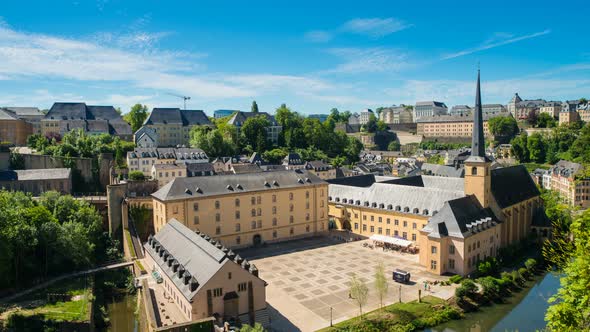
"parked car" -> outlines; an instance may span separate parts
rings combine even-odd
[[[403,270],[397,269],[393,271],[393,280],[397,282],[404,283],[408,283],[410,282],[411,274],[408,272]]]

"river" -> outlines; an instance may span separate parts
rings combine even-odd
[[[107,303],[106,307],[111,326],[108,327],[108,331],[119,332],[139,332],[139,325],[136,317],[134,313],[136,308],[135,307],[136,303],[135,299],[135,295],[124,294],[126,295],[119,295],[113,298],[112,302]]]
[[[467,314],[464,319],[450,322],[441,325],[434,328],[425,330],[429,332],[467,332],[508,331],[533,331],[543,329],[546,325],[544,319],[545,313],[549,305],[547,301],[550,297],[556,293],[559,287],[559,275],[552,273],[548,273],[545,275],[537,278],[529,283],[527,288],[507,299],[507,303],[494,305],[488,307],[484,307],[478,312]]]

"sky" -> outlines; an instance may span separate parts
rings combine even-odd
[[[36,106],[45,110],[57,101],[82,101],[92,105],[114,105],[126,112],[135,102],[154,107],[183,107],[182,96],[191,96],[186,108],[205,110],[209,115],[216,109],[248,110],[255,99],[261,111],[273,112],[282,103],[303,114],[326,113],[332,108],[357,112],[363,109],[433,100],[445,102],[448,106],[473,103],[478,64],[481,69],[483,103],[507,103],[516,91],[524,99],[564,100],[590,96],[590,25],[584,15],[590,10],[590,1],[502,1],[316,1],[159,1],[78,0],[74,1],[0,1],[0,106]]]

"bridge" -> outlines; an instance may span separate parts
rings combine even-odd
[[[46,287],[52,284],[65,279],[77,277],[96,273],[130,266],[133,266],[134,261],[125,261],[121,262],[113,263],[89,269],[82,271],[73,272],[58,276],[48,280],[42,283],[22,291],[0,299],[0,303],[6,303],[11,301],[15,299],[33,292]]]

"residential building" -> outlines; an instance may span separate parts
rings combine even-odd
[[[20,191],[28,193],[34,196],[38,196],[47,191],[56,191],[65,194],[72,194],[72,176],[71,169],[67,168],[55,168],[53,169],[41,169],[19,170],[10,170],[0,171],[0,188],[11,191]]]
[[[359,159],[364,162],[373,163],[386,162],[391,164],[396,162],[398,158],[404,157],[401,151],[378,151],[364,150],[359,154]]]
[[[110,135],[117,136],[124,140],[131,140],[133,135],[130,125],[126,123],[113,106],[91,106],[84,103],[72,102],[55,102],[41,121],[41,132],[43,135],[58,134],[62,136],[67,133],[73,130],[79,129],[90,135],[106,134]]]
[[[36,107],[4,107],[3,109],[7,110],[15,114],[17,118],[24,120],[32,125],[34,134],[41,134],[41,125],[40,121],[45,117],[45,114]]]
[[[562,111],[567,112],[573,112],[577,111],[578,106],[580,102],[578,101],[580,100],[566,100],[566,101],[562,103]]]
[[[326,121],[328,117],[328,114],[310,114],[309,113],[308,118],[315,119],[317,119],[322,123]]]
[[[413,123],[413,115],[412,106],[407,106],[402,104],[399,106],[394,106],[382,109],[380,116],[380,120],[387,124],[391,125],[392,124]]]
[[[540,113],[545,113],[556,119],[558,119],[562,108],[562,103],[560,102],[554,101],[550,101],[540,106]]]
[[[158,134],[156,133],[156,129],[146,126],[141,126],[134,134],[134,140],[136,147],[141,148],[158,148]]]
[[[445,115],[429,117],[424,117],[418,120],[417,121],[417,134],[426,137],[471,137],[473,129],[473,114],[465,116],[457,115]],[[488,120],[493,117],[502,116],[509,116],[508,113],[501,113],[497,114],[484,114],[483,116],[484,134],[489,137],[491,135],[488,129]]]
[[[153,164],[151,170],[151,178],[158,181],[158,188],[162,187],[171,181],[175,178],[180,177],[187,177],[187,166],[184,164],[169,163],[171,164],[158,163],[160,164]]]
[[[551,175],[551,185],[550,189],[558,193],[561,198],[565,202],[572,206],[584,208],[590,207],[590,178],[584,176],[584,167],[582,164],[561,160],[550,168],[549,172]]]
[[[472,110],[472,108],[467,105],[454,105],[449,112],[449,115],[467,115],[471,114]]]
[[[206,176],[210,176],[215,175],[215,171],[212,163],[188,163],[190,164],[186,164],[187,172],[187,176],[189,177]]]
[[[414,113],[413,118],[415,123],[419,119],[425,117],[431,117],[441,115],[446,115],[448,111],[447,106],[443,102],[433,101],[423,101],[421,102],[417,102],[414,108]]]
[[[190,131],[193,126],[212,126],[210,120],[202,110],[190,110],[175,108],[154,108],[142,126],[155,130],[157,136],[155,140],[158,147],[169,147],[188,146],[190,141]],[[136,143],[138,138],[136,132]],[[141,127],[138,132],[141,133]]]
[[[266,282],[259,278],[259,272],[255,265],[231,251],[219,241],[199,231],[195,232],[176,219],[172,218],[144,243],[146,268],[150,271],[154,271],[164,279],[160,285],[172,305],[181,312],[185,321],[194,321],[217,315],[225,321],[236,321],[253,325],[256,321],[267,327],[269,322],[265,294]]]
[[[336,178],[336,172],[335,168],[321,160],[317,160],[315,161],[309,161],[305,163],[304,168],[308,171],[314,174],[320,178],[325,180],[330,179]]]
[[[509,102],[507,107],[510,114],[516,119],[522,120],[523,119],[527,119],[530,113],[533,112],[539,113],[541,106],[548,102],[542,99],[528,100],[522,100],[517,92]]]
[[[570,108],[562,108],[562,109],[559,114],[559,125],[563,125],[565,124],[567,125],[581,120],[580,115],[576,110],[571,111]]]
[[[179,164],[208,163],[208,158],[206,154],[203,150],[194,148],[136,148],[132,151],[127,152],[127,164],[129,171],[141,171],[146,176],[152,176],[152,166],[158,164]]]
[[[288,155],[284,157],[282,164],[287,170],[291,170],[304,169],[305,167],[305,163],[298,153],[294,153],[292,152],[287,154]]]
[[[586,102],[588,103],[578,105],[577,111],[579,115],[580,120],[585,122],[586,123],[590,123],[590,103]]]
[[[507,110],[505,106],[501,104],[483,104],[482,107],[482,112],[485,116],[485,114],[491,115],[489,114],[498,114],[502,113],[507,112]]]
[[[4,109],[0,109],[0,141],[4,144],[20,146],[25,146],[27,139],[33,132],[33,128],[32,124],[24,120],[19,118],[16,114],[8,110]]]
[[[247,119],[256,116],[263,116],[269,121],[270,125],[266,128],[267,134],[267,139],[273,143],[273,144],[277,144],[279,135],[282,130],[282,128],[278,123],[274,117],[265,112],[246,112],[238,111],[232,116],[228,122],[228,124],[235,126],[238,132]]]
[[[274,242],[316,235],[327,230],[328,212],[328,186],[325,181],[308,172],[298,171],[283,171],[263,172],[244,174],[181,178],[176,178],[153,194],[154,226],[157,233],[170,219],[175,218],[191,229],[205,232],[229,247],[241,247],[256,246],[266,242]]]
[[[484,117],[481,102],[480,83],[478,74],[475,104],[473,115],[472,148],[469,156],[465,161],[465,178],[422,175],[377,182],[370,175],[361,180],[357,177],[329,180],[329,215],[338,227],[366,237],[376,234],[407,239],[419,247],[419,263],[433,273],[438,274],[452,273],[466,275],[476,270],[479,262],[488,258],[497,256],[500,248],[516,243],[524,239],[531,233],[539,232],[547,236],[550,227],[546,222],[539,191],[523,165],[492,169],[492,163],[485,153]]]
[[[515,94],[509,102],[508,101],[507,107],[508,111],[515,119],[518,118],[516,109],[518,104],[523,101],[521,97],[517,94],[519,93],[515,93]]]
[[[215,110],[214,113],[214,118],[217,119],[227,117],[232,115],[237,112],[239,112],[239,110],[227,110],[221,109],[223,110]]]
[[[374,116],[374,112],[370,109],[366,109],[360,112],[360,118],[359,118],[361,126],[362,125],[367,124],[371,118],[371,116]]]

